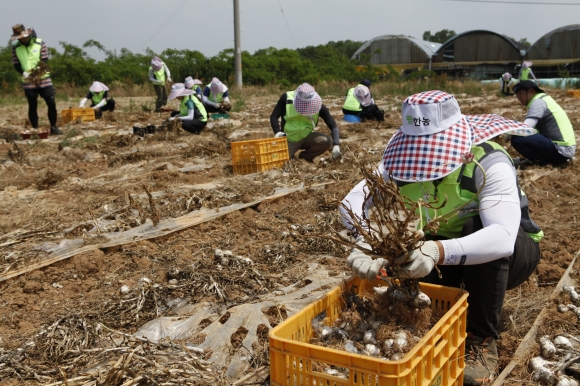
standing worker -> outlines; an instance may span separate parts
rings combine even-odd
[[[270,123],[276,137],[287,136],[288,142],[289,157],[292,158],[299,149],[303,150],[298,157],[309,162],[313,162],[314,158],[326,151],[331,149],[333,159],[339,159],[341,155],[339,144],[339,129],[326,106],[322,102],[320,97],[311,85],[304,83],[295,90],[282,94],[270,117]],[[320,116],[331,131],[332,138],[326,134],[314,131],[318,123]],[[281,117],[281,125],[277,120]]]
[[[566,113],[562,108],[552,97],[548,95],[534,82],[530,80],[525,80],[515,85],[513,89],[519,102],[528,109],[524,124],[537,129],[538,134],[527,136],[511,136],[511,143],[512,147],[528,160],[539,164],[566,165],[567,161],[573,158],[576,150],[576,141],[573,127]],[[516,160],[521,164],[526,163],[522,160]]]
[[[79,107],[84,108],[87,101],[90,100],[91,102],[91,106],[95,111],[95,116],[97,119],[102,117],[102,111],[114,111],[115,107],[115,102],[113,98],[108,99],[108,93],[109,89],[106,85],[100,82],[96,81],[89,87],[89,92],[86,97],[81,100]]]
[[[501,91],[503,95],[507,96],[511,95],[510,88],[509,86],[511,82],[512,76],[509,72],[505,72],[502,76],[500,80],[501,86]]]
[[[176,98],[180,101],[180,110],[171,112],[171,116],[167,121],[172,121],[176,119],[180,119],[182,124],[183,129],[193,134],[200,134],[207,124],[207,113],[202,103],[196,97],[192,96],[194,90],[187,89],[183,83],[175,83],[172,87],[168,100],[172,100]]]
[[[50,78],[50,73],[46,71],[42,74],[42,68],[45,67],[48,60],[48,52],[47,47],[44,41],[36,36],[36,33],[30,28],[26,30],[23,24],[18,24],[12,27],[13,33],[10,40],[12,41],[12,61],[15,68],[22,76],[22,87],[28,102],[28,117],[33,128],[38,129],[37,101],[39,94],[45,101],[48,108],[48,117],[50,124],[50,135],[60,135],[62,133],[56,125],[57,118],[57,114],[54,88]],[[33,73],[41,75],[29,78]]]
[[[534,81],[538,83],[539,83],[531,69],[533,62],[529,61],[524,61],[521,66],[519,73],[519,78],[520,82],[526,80],[530,80],[530,74]]]
[[[162,106],[166,105],[168,98],[166,86],[166,83],[172,83],[171,75],[169,70],[165,63],[159,58],[156,56],[151,59],[151,66],[149,69],[149,79],[153,84],[157,97],[156,101],[155,112],[159,112]]]
[[[231,104],[229,98],[229,94],[228,89],[218,78],[213,77],[211,83],[206,86],[203,92],[202,101],[208,113],[228,113],[231,109]]]
[[[375,103],[370,91],[370,81],[368,81],[369,86],[364,85],[362,83],[348,90],[344,103],[342,107],[343,114],[356,116],[363,120],[367,119],[370,120],[384,121],[384,110],[380,110]]]
[[[529,216],[527,196],[521,192],[512,160],[502,146],[488,140],[502,133],[517,131],[527,134],[536,132],[523,124],[497,115],[463,115],[454,96],[441,91],[428,91],[409,96],[402,104],[402,125],[388,143],[377,172],[386,181],[393,179],[402,195],[415,202],[425,197],[442,205],[436,208],[419,207],[417,215],[422,217],[423,225],[435,217],[450,214],[449,219],[440,222],[436,235],[425,230],[425,241],[418,248],[395,260],[405,277],[421,279],[420,281],[455,287],[463,286],[469,293],[467,318],[466,361],[464,385],[480,385],[492,381],[498,369],[498,355],[496,341],[499,337],[498,327],[506,290],[518,287],[533,273],[540,260],[539,242],[544,234]],[[364,179],[342,201],[341,212],[343,224],[352,230],[352,218],[344,208],[350,208],[359,223],[366,217],[366,210],[372,201],[367,196],[369,190]],[[385,259],[374,258],[355,247],[346,262],[355,274],[364,279],[374,280]],[[368,251],[370,247],[361,236],[356,243]],[[453,214],[464,203],[470,209]]]

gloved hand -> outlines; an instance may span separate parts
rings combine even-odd
[[[332,148],[332,158],[335,160],[340,159],[342,155],[340,151],[339,145],[334,145]]]
[[[231,109],[231,104],[230,104],[226,102],[220,104],[220,110],[222,113],[226,113],[230,111]]]
[[[22,75],[23,78],[26,79],[30,76],[30,73],[25,71],[24,71]]]
[[[101,109],[99,107],[95,106],[92,108],[96,111],[99,111]]]
[[[286,134],[286,133],[282,131],[279,132],[275,134],[275,138],[279,138],[287,135]]]
[[[167,78],[167,81],[170,83],[172,83],[172,79],[171,78]]]
[[[169,117],[168,119],[167,117],[167,122],[170,122],[176,119],[176,117]]]
[[[356,275],[362,279],[365,279],[371,281],[375,279],[378,274],[380,269],[388,262],[385,259],[379,258],[374,259],[370,256],[367,255],[357,248],[353,248],[353,250],[347,259],[347,266],[351,268],[354,275]],[[359,236],[356,243],[359,247],[370,250],[370,245],[363,240],[365,239]]]
[[[432,271],[439,259],[439,249],[435,241],[426,241],[421,247],[410,252],[407,260],[405,263],[405,256],[400,256],[394,260],[396,264],[404,264],[399,268],[410,278],[421,278],[427,276]],[[401,278],[406,278],[403,274]]]

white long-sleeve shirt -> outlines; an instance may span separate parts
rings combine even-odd
[[[505,154],[498,152],[491,154],[480,163],[486,172],[486,183],[479,196],[479,215],[483,224],[483,229],[464,237],[453,239],[441,240],[444,251],[444,258],[443,265],[458,265],[465,255],[463,264],[468,265],[480,264],[512,255],[520,223],[521,216],[520,201],[517,186],[515,169]],[[342,202],[346,206],[351,208],[356,217],[363,218],[370,203],[364,203],[366,182],[363,180],[352,189]],[[476,167],[474,175],[476,188],[479,189],[483,183],[483,175],[480,169]],[[340,209],[343,223],[347,228],[352,229],[350,217],[341,205]],[[381,162],[377,171],[387,180],[389,176]]]

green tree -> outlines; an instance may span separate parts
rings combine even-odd
[[[425,31],[423,34],[422,39],[426,41],[434,42],[439,43],[443,43],[455,36],[456,36],[456,32],[452,30],[442,29],[444,30],[439,31],[432,35],[430,31]]]

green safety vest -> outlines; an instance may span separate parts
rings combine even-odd
[[[529,108],[532,102],[537,99],[541,99],[545,101],[548,110],[547,114],[539,119],[535,127],[539,132],[560,146],[572,146],[576,144],[575,136],[573,127],[566,113],[562,108],[552,97],[544,93],[537,93],[530,101],[526,107]]]
[[[15,52],[17,56],[24,72],[30,72],[35,69],[38,65],[41,59],[40,59],[42,44],[42,40],[38,38],[32,38],[27,47],[16,40],[15,46]],[[42,76],[42,79],[49,77],[50,74],[48,72]],[[23,78],[21,78],[23,82],[27,81]]]
[[[210,89],[211,84],[206,85],[210,90],[210,92],[208,98],[211,101],[215,103],[221,103],[221,102],[223,98],[223,91],[222,93],[214,94],[211,91],[211,87]],[[211,98],[214,97],[214,99]]]
[[[361,104],[355,96],[354,93],[356,87],[348,90],[345,101],[342,107],[343,109],[351,111],[358,112],[362,111],[362,107]],[[359,83],[359,85],[357,87],[361,85]]]
[[[101,91],[103,92],[97,93],[92,92],[92,102],[96,105],[101,102],[104,96],[105,91]]]
[[[289,142],[298,142],[302,140],[312,133],[318,122],[319,116],[319,112],[310,117],[299,114],[296,110],[293,103],[295,94],[294,90],[286,93],[287,97],[286,114],[284,117],[285,122],[284,131]]]
[[[520,81],[524,80],[528,80],[529,78],[530,68],[526,68],[521,70],[521,74]]]
[[[187,104],[187,100],[192,100],[194,104],[194,118],[200,120],[198,121],[207,122],[207,113],[201,101],[196,97],[189,95],[184,97],[181,101],[180,108],[180,116],[187,116],[189,111]],[[195,113],[196,107],[199,112],[199,116],[198,114],[197,118]]]
[[[154,71],[152,67],[150,67],[150,70],[152,70],[157,81],[153,82],[156,85],[165,85],[166,78],[165,67],[162,65],[161,69],[158,71]]]
[[[439,180],[433,181],[407,183],[396,180],[401,194],[415,202],[426,196],[430,197],[429,201],[436,199],[440,203],[446,202],[445,206],[436,210],[432,209],[421,208],[421,213],[423,224],[434,218],[448,213],[471,200],[477,192],[474,175],[476,164],[474,162],[463,165],[450,174]],[[543,236],[543,232],[535,222],[529,217],[528,202],[527,197],[517,183],[520,195],[520,206],[522,214],[520,224],[525,232],[535,241],[539,242]],[[456,215],[444,222],[440,222],[437,234],[449,238],[455,238],[459,237],[465,221],[470,217],[478,215],[479,211],[470,211],[461,216]],[[479,162],[489,154],[500,151],[506,153],[502,146],[493,142],[486,142],[478,145],[472,146],[471,151],[474,155],[475,160]],[[475,198],[476,203],[480,200]]]

